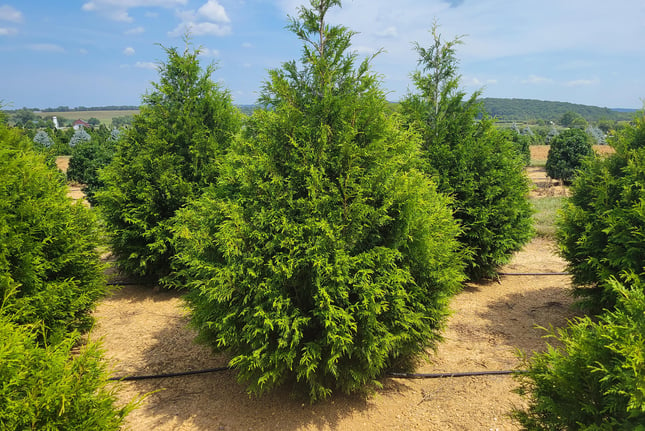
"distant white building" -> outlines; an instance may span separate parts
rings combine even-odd
[[[56,116],[53,116],[52,119],[55,129],[60,129],[58,121]]]

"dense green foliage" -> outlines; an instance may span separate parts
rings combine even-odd
[[[546,165],[546,172],[549,177],[560,180],[567,184],[570,183],[582,165],[584,159],[594,154],[590,138],[583,130],[576,128],[572,128],[561,132],[551,140]]]
[[[535,143],[531,136],[531,135],[515,131],[516,130],[500,130],[500,139],[505,139],[513,143],[516,151],[519,155],[524,165],[527,166],[531,163],[531,157],[530,146]]]
[[[447,309],[447,300],[463,281],[462,258],[455,236],[460,232],[448,206],[448,198],[436,192],[435,185],[414,167],[419,161],[419,136],[402,129],[396,116],[389,116],[388,104],[367,59],[356,65],[356,54],[348,53],[353,33],[341,26],[329,26],[323,21],[329,8],[341,2],[312,0],[312,9],[300,8],[299,19],[293,19],[289,27],[305,44],[301,69],[294,60],[271,72],[260,101],[271,110],[256,110],[249,122],[244,138],[231,149],[217,185],[177,216],[176,232],[184,274],[191,280],[188,301],[192,311],[191,318],[203,341],[232,354],[231,364],[253,392],[260,393],[289,382],[307,390],[312,400],[323,398],[335,390],[352,392],[371,384],[397,361],[415,356],[436,343]]]
[[[226,150],[232,137],[240,129],[240,115],[231,102],[230,95],[210,79],[214,69],[212,65],[202,70],[198,61],[199,50],[191,51],[187,42],[187,49],[182,53],[175,48],[164,48],[169,60],[159,68],[160,81],[153,84],[153,91],[144,96],[139,115],[135,116],[132,127],[126,130],[117,144],[116,152],[111,163],[104,171],[100,179],[105,182],[105,188],[96,196],[111,234],[112,251],[116,254],[118,264],[126,273],[154,281],[170,272],[170,258],[175,253],[171,242],[170,221],[177,210],[201,194],[201,189],[216,179],[219,159]]]
[[[102,353],[95,343],[86,344],[79,352],[72,353],[72,350],[79,341],[78,336],[67,337],[61,342],[54,345],[41,345],[34,330],[10,322],[5,315],[0,314],[0,395],[0,430],[120,430],[124,417],[134,407],[132,403],[117,409],[115,393],[105,387],[107,383],[105,365],[101,358]]]
[[[645,297],[641,283],[631,291],[614,281],[610,283],[619,302],[617,309],[600,316],[599,322],[585,317],[552,335],[558,339],[559,348],[550,347],[547,352],[537,354],[523,365],[529,370],[528,374],[520,376],[521,385],[519,391],[529,399],[528,409],[515,411],[514,416],[526,430],[641,430],[645,430]]]
[[[107,139],[97,136],[90,140],[82,142],[73,147],[67,173],[68,180],[75,181],[83,184],[83,191],[89,202],[96,205],[95,193],[104,188],[104,184],[99,175],[99,171],[108,165],[111,161],[114,155],[116,144],[118,140],[118,132],[110,135]]]
[[[87,328],[91,321],[90,313],[96,300],[104,294],[106,289],[96,248],[99,244],[99,234],[96,221],[91,212],[80,204],[73,204],[66,195],[67,190],[62,177],[56,170],[47,166],[43,156],[32,151],[32,142],[16,129],[12,129],[0,124],[0,298],[4,298],[4,311],[19,324],[43,322],[47,340],[59,339],[70,330]]]
[[[587,297],[592,308],[600,309],[613,306],[615,298],[604,282],[610,277],[623,278],[625,273],[634,273],[642,277],[645,270],[645,209],[642,204],[645,200],[645,120],[642,116],[635,120],[633,125],[617,133],[609,144],[617,151],[609,157],[588,160],[575,179],[571,188],[572,194],[559,222],[558,239],[562,254],[568,262],[577,294]]]
[[[469,99],[464,100],[465,93],[459,90],[459,80],[455,50],[460,38],[443,44],[435,24],[432,31],[434,43],[427,49],[417,45],[422,70],[413,73],[412,78],[418,90],[418,94],[410,94],[402,103],[402,111],[411,127],[420,130],[423,136],[423,147],[426,171],[437,178],[440,191],[455,197],[455,216],[465,228],[459,240],[471,251],[472,258],[466,272],[473,281],[494,275],[498,267],[508,261],[513,253],[521,248],[532,236],[531,206],[528,200],[529,182],[525,174],[526,154],[522,155],[507,134],[497,130],[489,118],[475,119],[483,113],[475,92]]]
[[[503,121],[530,121],[540,119],[546,121],[559,121],[565,113],[570,112],[576,113],[589,122],[596,122],[602,120],[629,120],[633,116],[633,112],[622,112],[606,108],[562,102],[546,101],[528,99],[482,98],[482,102],[484,106],[484,111],[489,115]]]

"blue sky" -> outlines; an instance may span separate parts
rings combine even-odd
[[[167,47],[183,47],[182,34],[190,27],[196,45],[203,47],[202,64],[215,62],[219,68],[212,77],[230,91],[237,104],[255,103],[268,70],[279,67],[283,62],[300,57],[301,42],[285,29],[288,15],[295,15],[303,0],[22,0],[0,0],[0,100],[5,108],[70,106],[139,105],[151,82],[157,80],[156,64],[166,58],[160,44]],[[645,0],[616,0],[612,2],[593,0],[345,0],[342,7],[329,15],[330,22],[342,24],[359,33],[354,39],[353,49],[365,57],[383,48],[384,52],[373,61],[373,70],[382,75],[382,86],[391,101],[399,100],[411,87],[410,74],[417,66],[417,57],[411,46],[414,41],[428,47],[431,39],[429,29],[436,18],[444,39],[465,35],[458,52],[463,89],[468,92],[483,88],[483,97],[523,98],[569,102],[616,108],[642,108],[645,95]]]

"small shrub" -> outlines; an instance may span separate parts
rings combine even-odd
[[[590,139],[584,131],[577,128],[565,130],[552,139],[550,143],[550,149],[547,157],[546,168],[546,174],[552,178],[560,180],[566,183],[570,183],[576,173],[582,165],[583,159],[594,154]]]
[[[33,141],[36,145],[36,149],[48,149],[54,145],[53,141],[46,131],[40,130],[34,135]]]
[[[529,374],[519,376],[521,386],[517,391],[528,399],[528,407],[523,410],[514,410],[513,417],[527,430],[645,430],[645,297],[642,284],[628,290],[614,280],[609,283],[619,301],[617,309],[602,315],[597,322],[588,317],[577,320],[565,328],[551,334],[563,346],[559,348],[549,347],[548,352],[537,354],[523,364]]]
[[[75,131],[71,138],[69,142],[69,146],[73,149],[75,146],[80,144],[81,143],[91,141],[92,139],[91,135],[81,128],[81,129]]]
[[[98,344],[91,343],[81,348],[80,353],[71,353],[78,340],[78,336],[69,336],[55,345],[40,345],[36,331],[9,322],[6,316],[0,314],[0,397],[0,428],[4,430],[119,430],[123,424],[125,415],[135,407],[132,403],[122,407],[116,407],[116,397],[113,391],[107,388],[106,370]]]
[[[4,311],[20,324],[43,322],[48,339],[59,339],[72,330],[87,328],[91,321],[90,313],[96,300],[107,292],[97,250],[99,234],[96,220],[91,211],[80,204],[73,204],[66,195],[67,189],[59,172],[45,164],[44,156],[33,152],[31,142],[17,131],[0,124],[0,297],[5,303]]]
[[[96,204],[95,193],[104,188],[104,183],[99,176],[99,171],[108,165],[111,161],[114,155],[116,142],[118,139],[118,134],[111,134],[109,138],[105,139],[96,138],[88,141],[83,141],[73,147],[68,169],[67,174],[68,180],[75,181],[83,184],[83,191],[90,203]]]

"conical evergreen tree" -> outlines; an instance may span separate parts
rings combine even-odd
[[[106,187],[95,198],[102,209],[111,235],[112,250],[121,269],[132,275],[153,281],[168,275],[174,249],[171,242],[170,221],[176,211],[201,193],[202,188],[216,180],[219,160],[240,128],[240,116],[229,95],[210,79],[215,67],[210,65],[203,71],[198,61],[199,49],[191,51],[188,39],[186,50],[182,53],[176,48],[164,48],[168,57],[167,63],[161,64],[159,69],[160,81],[153,84],[153,91],[144,96],[139,115],[135,116],[132,125],[118,141],[114,158],[101,177]]]
[[[231,150],[217,187],[207,190],[201,199],[178,214],[176,229],[180,260],[192,287],[188,297],[193,321],[204,341],[232,353],[231,363],[253,392],[259,393],[290,381],[308,389],[311,399],[325,398],[336,388],[350,393],[374,381],[397,359],[412,357],[438,341],[438,331],[447,313],[447,298],[458,289],[463,278],[463,259],[455,236],[460,232],[448,205],[448,198],[436,192],[435,185],[414,167],[419,163],[419,136],[403,130],[396,117],[388,116],[388,104],[367,59],[358,64],[356,55],[348,52],[353,33],[344,27],[328,25],[324,20],[330,8],[341,4],[338,0],[311,0],[311,8],[301,8],[289,27],[305,44],[300,69],[294,60],[271,72],[260,99],[267,109],[256,111],[246,130],[246,139]]]
[[[532,236],[532,209],[528,199],[529,183],[524,171],[524,162],[522,154],[508,137],[495,129],[492,121],[485,116],[478,98],[480,93],[476,92],[466,99],[464,92],[459,89],[460,78],[457,71],[456,46],[462,42],[459,38],[443,43],[435,23],[432,29],[433,43],[428,49],[416,44],[421,69],[411,75],[418,92],[407,96],[402,103],[402,112],[411,126],[418,129],[423,135],[424,166],[427,173],[437,179],[439,190],[454,197],[455,215],[464,228],[459,240],[471,252],[471,259],[466,271],[472,281],[495,275],[499,266],[507,262],[515,251],[519,250]]]

